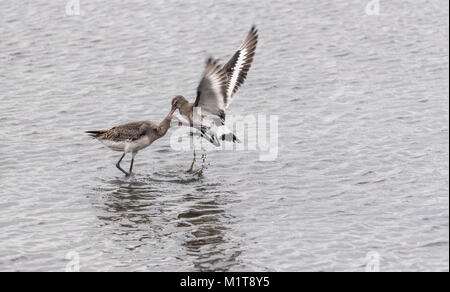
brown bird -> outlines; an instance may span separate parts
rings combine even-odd
[[[115,166],[127,176],[131,175],[136,154],[141,150],[151,145],[156,140],[164,136],[170,127],[170,124],[175,110],[171,110],[162,122],[158,125],[150,121],[146,121],[134,122],[114,127],[108,130],[85,131],[91,136],[99,141],[114,151],[123,152],[123,154]],[[129,172],[127,172],[121,168],[120,164],[126,153],[131,153],[132,157]]]
[[[187,121],[181,124],[199,130],[200,135],[216,146],[220,146],[220,140],[225,141],[240,142],[238,138],[230,130],[225,127],[226,110],[232,102],[232,97],[243,84],[246,78],[254,57],[258,39],[257,28],[253,26],[242,44],[229,61],[222,67],[213,58],[208,58],[203,75],[197,90],[197,96],[195,102],[190,102],[181,95],[174,97],[172,101],[172,110],[179,110],[180,114]],[[196,159],[195,148],[194,151],[194,158],[190,168],[188,171],[192,173]]]

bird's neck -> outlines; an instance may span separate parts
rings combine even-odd
[[[173,115],[167,115],[164,120],[159,124],[159,134],[160,136],[164,136],[167,132],[170,127],[170,125]]]
[[[182,115],[191,119],[193,111],[194,105],[194,103],[186,102],[180,106],[179,110],[181,115]]]

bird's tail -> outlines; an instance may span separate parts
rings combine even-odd
[[[222,134],[221,139],[223,141],[227,141],[235,143],[241,143],[241,141],[236,137],[234,133],[229,133],[225,134]]]
[[[222,126],[217,129],[218,138],[219,136],[222,141],[226,141],[236,143],[241,143],[241,142],[232,131],[225,126]]]
[[[225,126],[221,126],[217,128],[200,127],[202,128],[198,129],[200,130],[200,136],[204,138],[210,142],[212,144],[217,147],[221,147],[221,142],[219,141],[226,141],[236,143],[241,143],[241,142],[232,131],[231,131]]]
[[[215,146],[218,147],[222,146],[221,145],[220,142],[217,137],[217,136],[212,133],[208,133],[210,132],[204,127],[201,127],[200,132],[201,130],[201,137],[202,137],[206,139]]]
[[[100,136],[106,132],[105,130],[98,130],[94,131],[85,131],[85,133],[89,134],[91,137],[96,138],[100,137]]]

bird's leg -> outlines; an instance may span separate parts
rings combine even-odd
[[[133,174],[132,173],[133,166],[134,162],[134,159],[137,153],[135,151],[134,153],[133,151],[132,156],[130,167],[128,176],[129,175]]]
[[[200,176],[204,175],[203,174],[204,167],[206,159],[206,154],[202,154],[202,164],[201,169],[198,170],[194,173]]]
[[[191,147],[193,150],[193,160],[189,169],[189,170],[186,172],[191,173],[193,172],[196,160],[196,154],[194,142],[193,132],[191,130]]]
[[[188,173],[192,173],[194,171],[194,167],[196,162],[196,153],[194,148],[193,155],[194,153],[193,160],[190,167],[188,171]]]
[[[119,160],[116,164],[116,167],[121,171],[127,176],[129,175],[128,173],[121,168],[120,164],[122,160],[126,154],[127,153],[123,153],[123,154]]]

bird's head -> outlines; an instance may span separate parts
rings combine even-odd
[[[177,96],[175,96],[172,100],[172,106],[170,114],[173,114],[176,110],[180,108],[181,106],[186,100],[183,96],[179,95]]]

